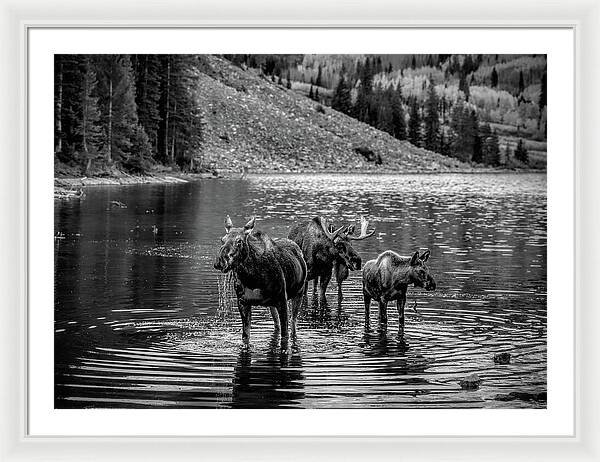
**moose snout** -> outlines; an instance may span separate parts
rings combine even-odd
[[[357,270],[361,270],[362,262],[361,258],[358,256],[354,257],[353,256],[350,260],[350,269],[355,271]]]

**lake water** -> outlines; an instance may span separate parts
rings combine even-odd
[[[541,174],[437,175],[279,175],[251,176],[243,180],[210,179],[186,184],[90,187],[82,200],[55,201],[55,407],[359,408],[372,407],[435,408],[546,407],[546,402],[493,399],[500,394],[546,391],[546,176]],[[297,340],[289,353],[281,353],[268,309],[254,307],[250,351],[242,349],[240,320],[235,305],[219,298],[220,275],[211,267],[220,243],[226,213],[240,226],[252,215],[257,215],[257,227],[275,237],[285,237],[292,223],[319,215],[334,218],[336,223],[356,220],[361,213],[371,217],[376,236],[354,244],[365,262],[388,248],[407,256],[419,248],[431,249],[429,264],[438,284],[435,293],[409,288],[406,312],[406,346],[397,342],[397,312],[391,303],[387,331],[378,325],[376,303],[371,306],[371,330],[364,331],[360,272],[354,272],[344,286],[345,299],[338,307],[335,280],[329,287],[327,309],[310,306],[300,314]],[[463,390],[457,382],[474,372],[483,380],[478,390]],[[493,354],[507,351],[513,356],[510,365],[494,364]],[[127,209],[111,205],[111,200],[126,204]]]

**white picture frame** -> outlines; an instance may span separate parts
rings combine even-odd
[[[114,1],[70,7],[46,4],[40,0],[19,2],[10,0],[1,2],[0,14],[6,63],[1,82],[6,95],[2,127],[5,143],[3,182],[5,202],[2,231],[7,255],[2,268],[2,291],[5,295],[2,313],[2,367],[0,422],[0,460],[80,460],[84,457],[99,460],[143,459],[150,460],[182,460],[203,458],[207,460],[307,460],[384,460],[402,458],[406,460],[488,459],[598,460],[600,453],[594,437],[598,432],[598,399],[593,395],[598,385],[598,370],[594,353],[598,351],[598,340],[592,330],[599,320],[592,299],[597,269],[593,267],[599,250],[592,237],[598,224],[598,214],[592,210],[598,164],[592,155],[597,143],[598,118],[595,108],[599,102],[597,89],[600,6],[593,0],[576,0],[563,7],[543,7],[540,2],[524,1],[481,6],[476,9],[467,1],[401,4],[378,2],[352,6],[311,2],[275,9],[266,1],[249,4],[234,2],[196,5],[188,0],[169,5],[168,10],[145,6],[142,13],[133,2]],[[42,437],[29,435],[27,428],[27,350],[26,346],[27,262],[35,258],[27,252],[27,179],[26,106],[27,33],[31,27],[96,27],[100,26],[125,27],[350,27],[452,27],[482,28],[505,27],[560,27],[574,30],[576,38],[575,113],[576,162],[575,181],[575,224],[576,394],[575,432],[572,436],[552,437],[454,437],[450,438],[369,436],[365,437],[146,437]],[[564,253],[571,258],[571,248]]]

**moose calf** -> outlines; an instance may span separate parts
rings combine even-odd
[[[375,259],[367,262],[363,269],[363,291],[365,310],[365,328],[369,325],[371,299],[377,300],[379,304],[379,318],[382,323],[387,323],[387,302],[396,300],[399,317],[399,336],[404,337],[404,309],[406,301],[406,293],[410,284],[430,290],[435,290],[436,284],[426,264],[431,252],[427,249],[421,256],[417,250],[410,258],[401,256],[390,250],[386,250]]]

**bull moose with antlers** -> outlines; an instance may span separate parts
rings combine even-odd
[[[351,245],[351,240],[363,240],[373,235],[375,230],[368,232],[368,221],[365,217],[361,217],[361,230],[360,235],[354,236],[354,225],[340,227],[336,230],[321,217],[315,217],[311,221],[295,225],[288,234],[288,238],[295,242],[302,250],[307,266],[307,281],[314,280],[314,293],[316,293],[318,284],[320,289],[319,303],[324,306],[326,302],[325,293],[332,276],[332,270],[335,266],[338,285],[338,295],[341,301],[341,283],[349,276],[349,271],[360,270],[362,262],[360,257]]]
[[[289,239],[272,239],[265,233],[254,229],[255,218],[250,219],[243,228],[234,228],[231,220],[228,215],[225,222],[226,233],[222,238],[222,245],[214,263],[214,268],[225,273],[232,271],[234,275],[234,285],[240,314],[242,321],[242,338],[245,345],[249,345],[252,306],[270,306],[276,329],[281,329],[281,346],[285,349],[288,343],[288,300],[291,301],[291,331],[295,334],[297,318],[305,288],[307,269],[300,247]]]

